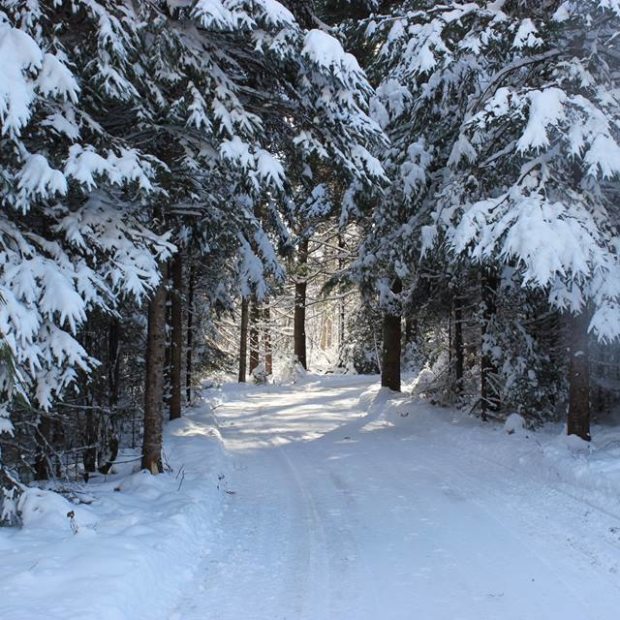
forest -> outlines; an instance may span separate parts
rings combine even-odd
[[[242,408],[283,385],[312,390],[315,376],[336,400],[376,382],[397,401],[397,419],[416,409],[457,412],[479,428],[538,433],[559,424],[580,455],[591,454],[596,433],[620,426],[620,0],[72,0],[0,0],[0,524],[17,528],[28,520],[31,489],[48,489],[74,499],[124,465],[157,478],[184,476],[167,456],[166,427],[206,401],[205,391],[233,383],[250,398]],[[359,620],[364,614],[336,615],[308,604],[290,618]],[[473,433],[468,425],[442,430],[457,443]],[[282,396],[303,409],[294,388]],[[222,404],[231,425],[244,423]],[[261,416],[243,432],[260,433]],[[5,617],[35,620],[36,614]]]
[[[620,238],[620,0],[0,0],[0,527],[0,617],[7,620],[205,620],[271,619],[314,620],[615,620],[620,598]]]

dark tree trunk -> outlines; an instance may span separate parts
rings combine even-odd
[[[52,472],[50,468],[49,442],[52,430],[51,420],[47,415],[43,415],[38,422],[35,433],[37,447],[35,457],[34,468],[35,480],[48,480]]]
[[[306,344],[306,305],[307,283],[308,240],[304,239],[300,244],[298,252],[298,269],[297,280],[295,286],[294,330],[294,353],[298,361],[304,369],[307,369]]]
[[[392,309],[385,312],[383,318],[383,340],[382,361],[381,384],[383,387],[387,387],[395,391],[401,391],[401,318],[400,313],[396,313],[396,309]],[[397,295],[402,291],[402,284],[400,279],[396,279],[392,287],[392,292]]]
[[[346,322],[346,312],[344,295],[339,301],[339,312],[338,335],[338,347],[340,360],[344,359],[345,338]],[[339,250],[338,259],[338,270],[342,273],[345,267],[345,254],[344,254],[346,246],[344,234],[340,233],[338,235],[338,246]]]
[[[170,372],[171,388],[169,408],[169,416],[171,420],[181,418],[182,392],[183,315],[182,302],[183,280],[183,258],[180,251],[172,258],[171,267],[172,290],[171,295],[171,368]]]
[[[190,253],[189,279],[188,284],[187,315],[187,328],[186,351],[186,399],[188,404],[192,402],[193,366],[194,312],[195,280],[195,267]]]
[[[254,296],[251,301],[250,309],[249,324],[249,374],[251,375],[258,366],[259,364],[259,309],[257,301]]]
[[[499,373],[485,344],[486,337],[489,332],[496,313],[496,297],[499,284],[498,276],[492,269],[484,269],[481,280],[481,292],[483,307],[483,317],[480,372],[481,382],[481,417],[485,422],[488,417],[488,411],[497,412],[500,408],[500,401],[494,381]]]
[[[97,471],[97,456],[100,434],[101,411],[97,407],[104,399],[101,391],[102,385],[100,381],[89,381],[84,376],[82,380],[86,387],[81,404],[86,407],[83,414],[79,414],[80,424],[84,423],[81,434],[82,449],[81,456],[83,468],[83,480],[88,483],[91,474]],[[81,342],[85,349],[91,351],[99,349],[99,340],[96,335],[102,325],[102,317],[97,314],[90,319],[88,327],[83,332]],[[53,436],[56,428],[52,428]],[[56,427],[56,423],[51,426]]]
[[[108,397],[109,419],[104,421],[104,428],[103,437],[98,440],[103,443],[98,451],[98,471],[104,475],[108,474],[118,455],[119,445],[119,439],[116,432],[115,417],[115,409],[118,404],[120,389],[120,321],[115,317],[110,320],[108,327],[108,349],[107,353],[108,387]]]
[[[457,294],[454,298],[454,324],[453,341],[454,357],[455,379],[455,391],[460,394],[463,388],[464,362],[464,354],[463,331],[462,327],[463,323],[463,305],[462,298]]]
[[[249,304],[248,299],[244,297],[241,303],[241,317],[240,340],[239,367],[239,371],[238,382],[246,382],[247,345],[248,335],[249,309]]]
[[[108,333],[108,403],[111,411],[118,404],[120,385],[120,323],[118,318],[112,318],[109,324]]]
[[[163,278],[148,306],[148,316],[145,385],[144,434],[142,456],[142,467],[154,474],[161,473],[163,469],[162,456],[163,412],[164,384],[164,361],[166,344],[165,331],[166,305],[166,287]]]
[[[273,375],[273,356],[271,338],[271,314],[269,305],[265,305],[263,312],[263,319],[264,323],[263,330],[263,337],[265,356],[265,371],[267,375]]]
[[[567,314],[566,319],[569,361],[569,401],[567,425],[567,435],[576,435],[587,441],[591,440],[590,429],[590,392],[588,331],[589,319],[588,313],[584,311],[578,315]]]
[[[164,321],[164,351],[163,374],[164,378],[163,401],[166,407],[170,406],[171,374],[172,364],[172,349],[170,340],[172,319],[172,298],[171,300],[172,292],[169,288],[168,284],[172,271],[172,260],[169,260],[164,267],[164,271],[166,283],[166,295]]]
[[[97,468],[97,451],[99,436],[99,418],[98,413],[91,409],[87,411],[85,416],[86,422],[85,434],[86,448],[83,454],[84,476],[85,481],[88,481],[90,474],[96,472]]]

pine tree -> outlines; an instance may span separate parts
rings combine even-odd
[[[110,133],[100,120],[111,100],[124,101],[132,90],[124,78],[124,57],[131,44],[132,33],[127,27],[129,12],[118,6],[78,2],[69,7],[33,1],[5,4],[0,14],[0,37],[4,54],[0,82],[0,151],[3,162],[0,178],[2,198],[2,274],[0,289],[5,303],[0,309],[0,325],[15,363],[15,374],[2,376],[3,407],[9,407],[17,394],[48,410],[82,371],[87,372],[97,363],[79,342],[78,333],[89,312],[99,307],[110,309],[122,295],[145,296],[158,280],[157,255],[171,251],[168,243],[145,227],[140,201],[155,190],[156,163]],[[93,110],[92,92],[98,92],[97,108]]]
[[[126,299],[149,300],[149,353],[145,401],[145,467],[161,471],[161,360],[162,324],[158,311],[163,286],[160,266],[189,244],[216,267],[195,275],[197,279],[227,275],[210,296],[210,308],[231,303],[234,285],[244,294],[266,295],[270,278],[282,278],[283,271],[273,246],[288,236],[282,215],[282,198],[302,168],[311,170],[328,162],[361,183],[373,184],[383,173],[370,152],[382,133],[366,114],[371,90],[360,68],[335,39],[314,27],[311,13],[296,5],[294,14],[276,1],[119,4],[111,0],[40,3],[35,1],[11,3],[0,12],[0,34],[6,59],[0,79],[0,110],[4,223],[2,294],[6,303],[0,310],[3,334],[15,360],[15,375],[5,373],[2,386],[7,404],[17,391],[47,409],[79,377],[83,381],[97,363],[87,348],[97,348],[80,328],[97,307],[109,313]],[[175,411],[179,411],[179,329],[175,339]],[[91,419],[88,444],[95,437],[96,421]],[[88,469],[93,469],[93,453],[88,452]]]
[[[351,36],[365,52],[378,91],[372,109],[391,139],[391,146],[380,156],[393,182],[385,199],[378,203],[362,263],[390,278],[397,274],[404,283],[405,298],[413,296],[420,273],[420,257],[438,256],[446,266],[460,257],[476,268],[495,270],[501,277],[501,291],[507,284],[546,294],[548,307],[579,315],[590,305],[589,332],[606,343],[618,337],[618,295],[617,216],[613,198],[619,170],[617,77],[613,69],[618,53],[615,33],[619,17],[618,3],[597,1],[536,3],[527,1],[443,3],[408,0],[391,4],[386,14],[373,15],[351,30]],[[491,359],[483,360],[491,342],[483,343],[482,364],[490,370]]]

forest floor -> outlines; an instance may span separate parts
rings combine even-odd
[[[231,384],[205,392],[204,403],[168,427],[166,456],[173,471],[164,476],[120,473],[88,485],[92,504],[76,506],[77,535],[67,528],[64,505],[54,507],[51,498],[32,494],[24,530],[0,534],[0,617],[4,620],[72,619],[115,620],[581,620],[617,620],[620,607],[620,431],[599,427],[591,448],[565,441],[558,424],[535,433],[518,430],[508,435],[502,425],[484,424],[461,413],[379,390],[376,377],[307,377],[293,386],[242,386]]]

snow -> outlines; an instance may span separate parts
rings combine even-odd
[[[229,473],[229,465],[217,430],[213,425],[210,407],[205,403],[182,420],[167,425],[166,454],[171,471],[156,478],[145,472],[130,473],[135,464],[135,452],[124,453],[116,467],[120,473],[94,479],[87,485],[79,485],[72,495],[85,503],[75,504],[48,490],[31,489],[20,499],[25,526],[22,531],[0,530],[0,555],[4,558],[0,570],[0,617],[4,620],[72,619],[133,620],[167,618],[163,611],[173,606],[183,585],[191,579],[193,569],[209,549],[208,541],[216,536]]]
[[[82,527],[93,529],[96,525],[96,519],[93,512],[86,507],[80,505],[76,506],[57,493],[45,489],[31,488],[22,495],[19,502],[19,510],[23,520],[24,527],[30,530],[51,530],[79,532]]]
[[[523,134],[517,142],[517,149],[522,152],[531,148],[536,149],[550,146],[549,136],[547,132],[548,128],[556,125],[565,117],[564,104],[566,96],[563,90],[553,87],[542,90],[534,90],[526,95],[530,103],[528,123]]]
[[[553,15],[553,20],[559,23],[565,21],[569,19],[571,14],[568,6],[569,2],[564,2],[558,8]]]
[[[506,419],[504,425],[504,431],[509,434],[521,433],[525,431],[526,425],[524,418],[520,415],[516,413],[511,413]]]
[[[0,434],[5,433],[10,435],[14,435],[14,429],[13,425],[10,420],[10,415],[5,405],[0,408]]]
[[[565,442],[568,449],[570,451],[577,454],[585,454],[591,452],[591,446],[589,442],[576,435],[567,435],[565,438]]]
[[[377,158],[370,154],[366,148],[360,145],[355,145],[351,148],[352,154],[352,158],[358,169],[365,170],[370,177],[377,178],[382,178],[387,181],[387,177],[385,174],[381,163]]]
[[[19,131],[28,121],[31,115],[31,105],[35,96],[33,83],[24,74],[30,67],[39,67],[43,59],[43,54],[34,40],[28,35],[4,22],[0,15],[0,57],[4,60],[0,66],[0,121],[2,134]]]
[[[57,112],[50,115],[40,123],[43,127],[47,126],[51,127],[59,134],[66,136],[69,140],[74,141],[78,139],[80,134],[79,126],[75,121],[74,115],[71,110],[68,109],[63,111],[63,114]]]
[[[597,135],[593,140],[591,145],[584,158],[584,162],[588,167],[590,176],[597,177],[600,171],[603,178],[610,179],[617,175],[620,175],[620,145],[608,135]]]
[[[531,47],[537,47],[543,44],[543,41],[536,35],[537,31],[536,27],[531,19],[525,18],[521,23],[518,29],[513,42],[513,47],[520,49]]]
[[[67,182],[64,175],[58,170],[51,168],[46,158],[39,154],[32,154],[27,156],[24,165],[19,174],[18,188],[22,194],[24,194],[35,197],[40,196],[54,195],[55,193],[66,194],[67,190]]]
[[[17,134],[28,122],[32,114],[32,107],[37,91],[45,96],[61,97],[76,102],[79,87],[69,68],[55,55],[43,52],[34,40],[25,32],[6,23],[4,15],[0,13],[0,57],[3,61],[0,67],[0,115],[1,133]],[[37,69],[38,74],[34,79],[30,74]]]
[[[282,164],[278,161],[267,151],[262,149],[257,153],[256,162],[257,171],[259,176],[275,186],[279,189],[283,189],[285,176],[285,172]]]
[[[257,386],[229,383],[204,393],[207,401],[168,427],[165,452],[174,470],[162,476],[120,473],[84,485],[77,496],[93,503],[77,505],[34,488],[26,495],[26,527],[21,531],[0,530],[0,616],[4,620],[71,619],[260,620],[283,618],[299,620],[409,620],[414,617],[432,620],[613,620],[620,602],[620,432],[596,426],[588,450],[581,450],[558,423],[536,432],[524,430],[518,417],[510,416],[505,424],[484,424],[453,409],[433,407],[425,401],[379,388],[377,376],[325,376],[297,375],[295,384]],[[416,377],[407,389],[424,381]],[[508,427],[522,429],[509,435]]]
[[[499,255],[519,266],[523,285],[548,288],[550,304],[561,310],[580,311],[588,294],[597,302],[589,329],[601,342],[612,342],[620,329],[616,301],[620,286],[618,261],[615,250],[610,251],[606,248],[594,215],[583,209],[579,201],[552,202],[543,193],[530,191],[538,182],[537,174],[532,172],[521,184],[496,198],[472,203],[450,234],[450,242],[457,253],[468,250],[474,260],[486,259],[495,254],[499,245]],[[578,282],[586,282],[583,288],[566,279],[568,273]]]
[[[258,5],[258,9],[262,14],[262,16],[266,23],[273,26],[284,27],[293,27],[295,24],[295,19],[292,13],[279,2],[275,0],[262,0]]]
[[[312,29],[305,36],[302,54],[318,65],[333,70],[338,77],[344,73],[363,73],[355,57],[351,54],[344,51],[339,41],[327,33],[316,29]]]
[[[106,157],[102,157],[94,148],[74,144],[69,149],[69,155],[65,164],[65,175],[73,178],[91,190],[97,186],[96,179],[102,175],[106,175],[111,183],[119,185],[130,182],[137,182],[141,188],[147,190],[152,189],[151,178],[154,174],[153,166],[147,159],[142,157],[135,149],[122,149],[119,155],[109,152]]]
[[[37,88],[44,96],[63,97],[76,103],[79,89],[77,81],[67,66],[57,57],[50,53],[46,53],[43,58],[42,66],[37,79]]]
[[[224,140],[220,147],[220,154],[226,159],[238,162],[243,168],[251,168],[254,164],[254,159],[249,149],[249,145],[241,140],[239,136],[235,136],[230,140]]]

